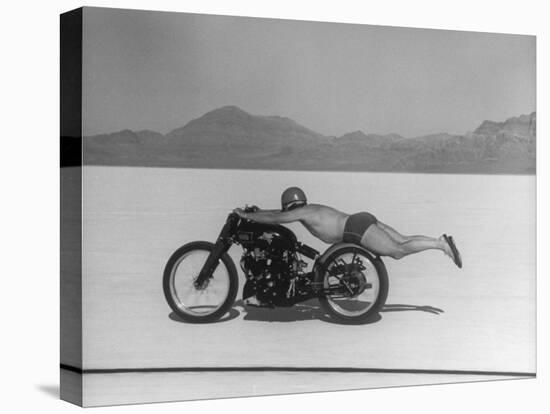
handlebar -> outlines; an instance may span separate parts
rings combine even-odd
[[[254,205],[252,206],[245,205],[245,207],[241,209],[246,213],[252,213],[257,211],[260,210],[259,207]],[[237,222],[240,220],[246,220],[234,212],[231,212],[228,216],[228,220],[235,221],[233,222]]]

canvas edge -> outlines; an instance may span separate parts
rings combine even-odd
[[[82,22],[83,18],[82,7],[60,15],[60,362],[82,367],[82,196]],[[60,399],[81,406],[83,402],[82,375],[60,369]]]

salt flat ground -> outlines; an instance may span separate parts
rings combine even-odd
[[[83,369],[112,368],[256,366],[334,367],[535,372],[535,176],[450,175],[171,169],[109,167],[83,167]],[[440,252],[429,251],[397,261],[385,259],[390,278],[390,292],[380,319],[367,325],[350,326],[331,323],[314,301],[289,309],[248,311],[238,304],[221,322],[207,325],[189,325],[175,318],[164,299],[161,280],[164,266],[171,253],[181,245],[194,240],[214,241],[230,210],[246,203],[277,209],[280,191],[293,184],[304,188],[310,201],[331,205],[349,213],[366,210],[406,234],[440,235],[443,231],[454,236],[465,260],[462,271]],[[342,380],[317,383],[332,389],[395,385],[415,382],[406,376],[366,376],[352,384],[342,373]],[[267,389],[246,390],[234,384],[235,393],[301,392],[300,381],[268,386],[273,380],[260,381]],[[299,224],[291,226],[299,239],[322,251],[328,247],[308,234]],[[229,251],[237,265],[240,252],[238,246]],[[450,382],[443,376],[437,381],[432,377],[420,382]],[[185,398],[185,390],[180,390],[175,399]],[[114,376],[101,384],[112,384]],[[95,385],[103,375],[94,377]]]

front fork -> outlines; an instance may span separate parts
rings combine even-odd
[[[210,253],[199,274],[197,278],[194,283],[195,288],[201,290],[207,287],[209,281],[217,267],[219,263],[221,257],[228,249],[231,243],[220,238],[217,241],[214,246],[214,249]]]
[[[203,289],[207,287],[209,281],[217,267],[220,259],[225,252],[227,252],[232,243],[231,236],[233,234],[235,226],[238,221],[238,217],[232,212],[228,217],[225,224],[220,233],[212,251],[211,251],[198,276],[194,283],[195,289]]]

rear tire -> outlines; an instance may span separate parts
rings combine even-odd
[[[356,276],[348,276],[347,282],[355,282],[358,287],[353,293],[347,293],[348,296],[337,294],[321,294],[319,300],[322,307],[332,318],[343,323],[365,323],[371,321],[373,317],[377,315],[387,299],[389,284],[386,267],[379,257],[375,257],[365,249],[359,246],[346,246],[336,250],[327,257],[316,271],[316,284],[326,289],[330,286],[343,286],[336,276],[331,275],[331,268],[342,259],[347,265],[351,262],[350,258],[359,257],[365,269],[356,272]]]
[[[165,267],[163,278],[163,289],[165,297],[171,309],[184,321],[192,323],[207,323],[217,321],[229,311],[235,300],[238,289],[238,275],[233,261],[227,253],[223,253],[217,268],[205,289],[198,289],[192,284],[200,270],[202,258],[206,258],[214,248],[214,244],[204,241],[197,241],[182,246],[171,255]],[[210,283],[219,282],[222,286],[223,290],[219,301],[214,300],[212,304],[191,306],[181,299],[176,284],[177,270],[193,255],[198,255],[198,264],[193,271],[183,271],[180,284],[182,287],[181,292],[195,296],[199,302],[206,298],[200,299],[200,295],[208,294]],[[205,308],[204,312],[196,311]]]

